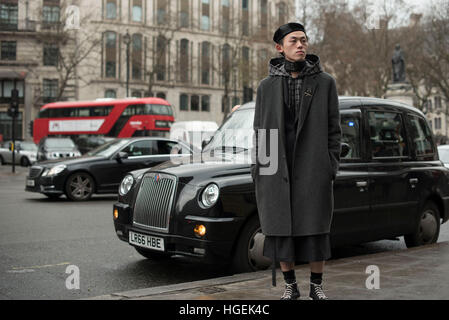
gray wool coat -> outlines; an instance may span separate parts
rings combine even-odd
[[[255,161],[251,169],[254,181],[258,211],[263,234],[270,236],[303,236],[329,233],[333,212],[333,184],[339,165],[341,132],[336,83],[332,76],[322,71],[318,55],[306,55],[307,61],[315,66],[314,71],[299,76],[304,76],[301,89],[301,102],[295,143],[292,149],[293,163],[291,172],[289,172],[286,157],[284,122],[284,102],[284,82],[281,75],[272,74],[260,82],[257,92],[254,121],[255,141]],[[267,138],[269,134],[269,129],[278,129],[277,141],[278,151],[276,155],[278,166],[274,174],[262,174],[264,167],[270,166],[261,161],[258,152],[270,149],[270,139],[257,139],[262,136],[259,129],[267,129]],[[270,64],[279,63],[279,58],[270,60]]]

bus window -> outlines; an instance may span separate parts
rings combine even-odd
[[[131,105],[127,106],[123,113],[122,112],[122,116],[126,116],[141,115],[145,114],[145,105],[143,104],[139,104],[141,105]]]
[[[78,116],[81,117],[88,117],[90,112],[90,108],[84,107],[83,108],[79,108],[78,111]]]
[[[164,105],[157,105],[155,104],[151,105],[147,104],[146,107],[146,114],[155,115],[172,115],[172,110],[170,106]]]
[[[38,115],[38,118],[48,118],[49,116],[49,109],[43,109],[45,110],[41,110]]]

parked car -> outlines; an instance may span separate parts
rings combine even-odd
[[[187,145],[174,140],[152,137],[144,138],[131,138],[115,139],[89,152],[85,155],[75,159],[51,160],[38,163],[30,168],[26,181],[26,191],[43,193],[50,198],[56,198],[64,194],[70,199],[77,201],[87,200],[95,193],[100,194],[117,193],[120,182],[128,172],[137,169],[148,168],[174,157],[181,157],[190,154],[192,149]]]
[[[71,158],[81,156],[81,154],[71,138],[47,137],[43,137],[39,142],[37,156],[37,161],[53,160],[63,158]]]
[[[15,141],[15,163],[20,165],[26,167],[36,162],[37,156],[37,146],[33,142],[21,141]],[[12,164],[13,160],[12,159],[11,142],[10,141],[2,143],[4,144],[0,149],[0,165],[8,164]]]
[[[445,167],[449,168],[449,145],[440,145],[436,148],[438,148],[439,157],[440,159],[443,163]]]
[[[253,182],[247,157],[250,150],[241,144],[243,138],[238,135],[233,146],[229,146],[231,139],[223,139],[223,134],[227,129],[241,127],[251,130],[254,116],[254,103],[247,103],[232,113],[217,131],[196,161],[182,164],[167,162],[149,169],[132,171],[122,180],[118,200],[113,206],[113,220],[117,236],[134,247],[142,255],[149,258],[166,257],[176,254],[216,261],[229,261],[235,271],[249,271],[267,268],[271,262],[262,255],[264,238],[259,223]],[[339,171],[334,182],[334,213],[331,229],[331,242],[333,247],[393,238],[403,236],[408,247],[437,242],[441,223],[447,222],[449,215],[449,170],[442,165],[427,122],[422,112],[404,104],[382,99],[358,97],[340,97],[342,137],[342,157]]]
[[[81,154],[85,154],[90,151],[104,144],[109,141],[110,141],[115,139],[111,137],[93,136],[82,136],[75,139],[74,138],[74,142]]]

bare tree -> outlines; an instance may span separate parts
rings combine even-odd
[[[77,91],[82,84],[88,85],[88,76],[90,75],[85,73],[81,76],[78,72],[78,67],[82,64],[87,67],[86,70],[91,70],[94,75],[95,66],[92,62],[91,68],[88,68],[89,64],[88,59],[91,53],[97,50],[101,44],[101,39],[96,33],[89,31],[89,28],[82,28],[82,26],[89,23],[92,17],[91,14],[87,14],[75,17],[75,24],[68,24],[67,21],[73,21],[73,14],[77,15],[79,12],[66,10],[69,3],[62,0],[58,7],[52,7],[52,11],[48,11],[43,5],[39,8],[41,20],[37,21],[38,29],[36,33],[36,38],[38,42],[43,44],[43,55],[38,57],[46,65],[55,67],[55,71],[58,81],[56,93],[52,96],[52,100],[59,101],[78,98]],[[35,104],[40,104],[44,102],[43,97],[44,92],[40,88],[35,88]],[[31,68],[28,70],[36,75],[37,68]]]

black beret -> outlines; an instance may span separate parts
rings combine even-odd
[[[273,39],[274,43],[279,43],[286,35],[292,32],[298,31],[302,31],[306,34],[305,29],[303,25],[299,23],[288,23],[279,27],[274,34]]]

